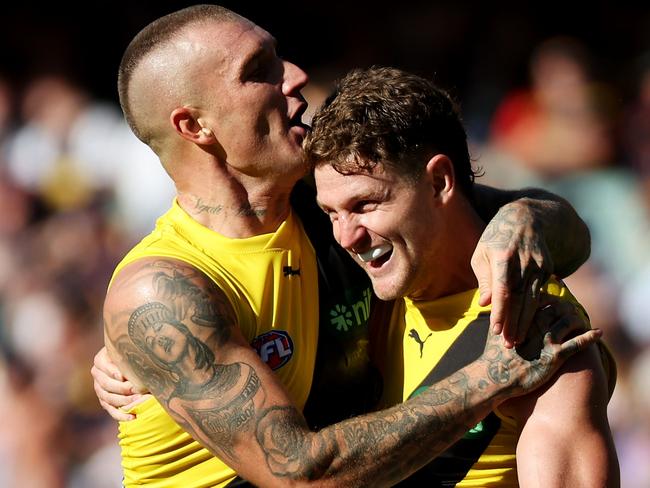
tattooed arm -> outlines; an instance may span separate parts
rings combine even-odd
[[[171,260],[141,260],[124,268],[114,282],[107,297],[104,314],[107,346],[113,360],[135,387],[151,391],[174,419],[198,441],[236,470],[239,475],[258,485],[380,486],[394,484],[428,462],[445,449],[505,398],[530,391],[544,382],[566,357],[594,341],[599,334],[593,331],[561,344],[548,341],[539,360],[525,361],[512,349],[502,348],[500,336],[490,335],[483,357],[411,400],[391,409],[347,420],[316,432],[309,431],[302,415],[290,402],[282,386],[245,340],[235,322],[235,315],[224,295],[209,279],[187,264]]]
[[[505,191],[476,184],[475,199],[477,209],[488,224],[472,257],[472,266],[478,279],[482,306],[492,302],[491,323],[497,333],[503,332],[508,345],[523,341],[539,301],[539,290],[552,274],[561,277],[568,276],[587,260],[590,252],[590,234],[586,225],[566,201],[546,191],[534,189],[515,191]]]

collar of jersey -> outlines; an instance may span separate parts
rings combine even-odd
[[[423,300],[418,300],[414,301],[406,297],[404,299],[407,311],[412,312],[416,311],[427,317],[446,317],[460,315],[467,313],[475,313],[471,311],[490,311],[490,306],[481,307],[478,303],[480,296],[477,288],[429,301]]]
[[[169,212],[168,216],[176,232],[189,240],[192,244],[209,252],[212,249],[217,249],[221,252],[246,253],[251,253],[275,251],[280,251],[291,248],[294,241],[296,223],[292,210],[284,223],[283,221],[275,232],[268,233],[245,238],[232,238],[224,236],[204,226],[192,218],[188,213],[183,210],[175,199]]]

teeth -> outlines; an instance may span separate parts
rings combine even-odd
[[[392,246],[389,244],[384,244],[379,246],[371,248],[371,249],[364,253],[357,253],[357,257],[364,262],[369,262],[379,258],[392,250]]]

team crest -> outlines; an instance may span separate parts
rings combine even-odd
[[[257,337],[251,342],[251,346],[255,349],[262,360],[273,370],[277,370],[288,362],[291,358],[293,354],[293,344],[290,336],[286,331],[278,330],[271,330]]]

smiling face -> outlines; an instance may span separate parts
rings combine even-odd
[[[417,299],[428,297],[438,272],[434,259],[442,243],[434,237],[442,231],[440,227],[440,197],[431,180],[426,174],[417,180],[401,177],[377,164],[372,172],[343,175],[327,164],[316,166],[315,173],[319,205],[329,215],[337,242],[348,251],[355,260],[369,275],[376,295],[385,301],[405,296]]]

